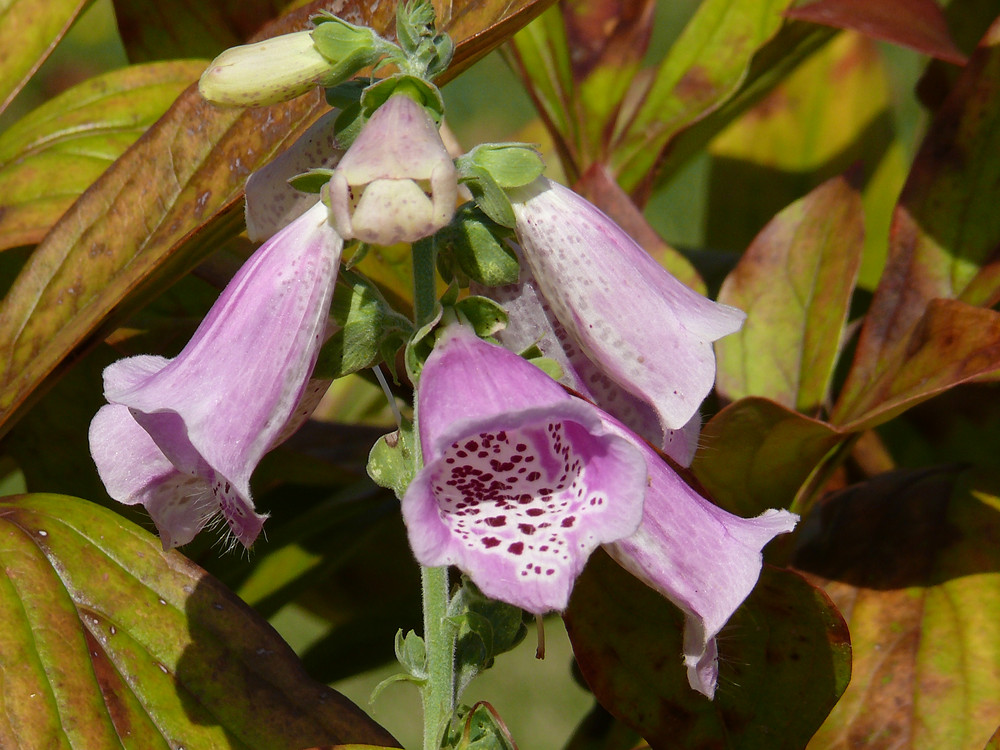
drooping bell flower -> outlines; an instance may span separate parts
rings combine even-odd
[[[631,535],[640,524],[647,472],[641,453],[632,443],[606,429],[597,408],[569,395],[557,383],[529,363],[504,348],[484,342],[462,326],[450,326],[426,362],[417,389],[417,410],[424,465],[411,483],[401,503],[411,546],[418,561],[425,566],[457,565],[486,595],[538,614],[565,608],[573,583],[596,546]]]
[[[714,696],[718,675],[717,634],[756,585],[762,566],[762,548],[776,535],[793,531],[799,517],[784,510],[769,510],[756,518],[744,519],[715,506],[695,491],[640,439],[615,420],[608,418],[604,423],[613,432],[630,438],[646,458],[649,476],[642,523],[635,534],[604,546],[620,565],[680,608],[685,616],[683,657],[691,687],[710,698]]]
[[[434,120],[423,107],[404,94],[395,94],[374,113],[339,163],[329,183],[332,220],[342,237],[382,245],[415,241],[431,235],[449,222],[454,214],[457,195],[457,171],[443,143]]]
[[[418,388],[418,418],[425,464],[403,498],[403,513],[416,557],[424,565],[455,564],[488,595],[536,613],[565,607],[573,581],[598,541],[625,568],[670,600],[685,612],[684,658],[691,687],[711,698],[717,679],[715,636],[755,585],[762,565],[761,550],[774,535],[792,530],[798,518],[784,511],[771,510],[754,519],[741,519],[713,505],[695,491],[639,437],[603,411],[567,394],[545,374],[508,350],[484,342],[461,330],[448,332],[426,363]],[[631,450],[609,441],[632,469],[597,460],[597,448],[614,435]],[[633,487],[635,453],[643,456],[640,488]],[[548,562],[556,549],[556,560],[575,551],[561,568]],[[622,535],[622,529],[635,523],[635,508],[641,508],[639,527]],[[567,435],[578,436],[578,442],[560,444]],[[576,535],[585,530],[589,536],[584,544]],[[596,508],[587,497],[601,500]],[[596,414],[601,427],[589,421]]]
[[[687,426],[697,414],[698,407],[714,386],[715,362],[712,342],[739,329],[746,315],[741,311],[712,301],[693,291],[668,273],[613,221],[578,194],[544,178],[539,178],[529,186],[510,192],[516,221],[516,232],[526,264],[545,303],[566,334],[563,344],[570,343],[610,381],[654,409],[664,439]],[[597,392],[600,404],[614,413],[614,406]]]
[[[326,206],[319,203],[260,247],[231,281],[178,357],[136,356],[113,363],[104,372],[105,396],[110,404],[100,410],[90,425],[91,453],[110,496],[125,504],[144,504],[156,524],[165,548],[186,544],[203,527],[221,518],[237,541],[249,547],[260,533],[265,516],[256,512],[250,496],[249,479],[260,458],[303,421],[322,393],[322,385],[308,382],[326,331],[330,304],[343,242],[328,222]]]

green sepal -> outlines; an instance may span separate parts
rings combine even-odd
[[[542,356],[536,356],[534,357],[525,357],[529,362],[537,367],[556,381],[560,381],[564,375],[563,369],[558,362],[550,358]]]
[[[368,80],[360,79],[352,79],[328,88],[325,91],[326,100],[330,106],[342,110],[359,103],[364,90],[369,84]]]
[[[516,647],[524,638],[527,631],[523,623],[523,616],[520,608],[488,598],[464,575],[461,586],[449,604],[448,619],[457,629],[455,660],[456,671],[455,696],[456,702],[476,675],[493,666],[495,657]]]
[[[444,278],[457,278],[461,285],[466,286],[468,278],[486,287],[502,286],[518,282],[520,270],[516,253],[501,239],[511,235],[510,230],[496,223],[472,203],[466,203],[458,209],[452,222],[435,235],[438,268]]]
[[[356,272],[345,270],[338,275],[330,314],[340,329],[322,346],[315,370],[316,377],[335,379],[373,366],[385,360],[393,368],[396,353],[410,336],[412,325],[408,319],[393,310],[373,283]]]
[[[480,145],[456,160],[457,167],[461,173],[465,164],[485,170],[502,189],[510,189],[528,185],[544,173],[545,165],[539,153],[534,147],[521,143],[489,143]]]
[[[507,327],[508,323],[508,315],[502,306],[494,300],[480,296],[470,296],[455,302],[454,307],[459,315],[470,323],[478,336],[482,338],[490,337]]]
[[[431,320],[416,331],[406,347],[404,357],[407,375],[412,383],[417,383],[424,363],[433,349],[434,339],[432,332],[441,320],[443,313],[443,308],[440,303],[435,302],[435,309]]]
[[[302,192],[316,194],[320,193],[322,189],[329,181],[333,174],[334,170],[323,168],[314,168],[302,173],[294,176],[287,181],[294,188]]]
[[[415,464],[416,458],[413,427],[412,422],[404,419],[399,429],[378,439],[370,451],[367,466],[367,474],[379,486],[392,490],[397,497],[401,500],[415,473]]]
[[[444,115],[444,101],[438,88],[431,83],[415,76],[403,74],[398,74],[384,79],[366,88],[361,98],[361,109],[367,119],[395,93],[405,93],[426,109],[439,125]]]
[[[384,56],[398,54],[398,47],[377,35],[372,29],[362,26],[356,26],[328,13],[313,18],[317,25],[312,34],[313,42],[318,52],[331,62],[331,70],[325,77],[323,82],[326,87],[335,85],[347,80],[364,68],[374,65]]]
[[[401,628],[396,634],[394,645],[396,658],[408,673],[419,679],[427,679],[427,659],[426,648],[423,638],[411,630],[404,636]]]
[[[363,114],[361,105],[359,101],[345,106],[335,120],[334,126],[336,141],[341,148],[348,149],[354,142],[360,133],[367,119]]]
[[[488,702],[479,702],[472,707],[462,706],[458,709],[446,746],[455,750],[516,750],[516,745],[505,725],[493,707]]]
[[[472,193],[476,203],[488,217],[501,226],[513,229],[516,221],[510,200],[504,191],[492,176],[484,169],[467,161],[463,166],[458,169],[460,182],[465,183]]]

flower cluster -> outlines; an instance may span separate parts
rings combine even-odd
[[[744,313],[700,296],[672,277],[608,217],[575,193],[534,173],[508,170],[498,182],[480,164],[470,171],[496,215],[511,217],[521,271],[518,283],[487,292],[505,305],[509,324],[492,344],[461,323],[446,324],[421,369],[415,404],[422,461],[402,498],[402,511],[415,557],[425,567],[456,565],[487,595],[537,614],[566,608],[575,581],[591,553],[601,545],[626,569],[674,603],[686,614],[684,658],[691,687],[711,698],[717,679],[715,636],[757,582],[763,546],[798,520],[786,511],[770,511],[755,519],[738,518],[713,505],[685,482],[646,440],[684,465],[691,461],[700,427],[699,407],[714,385],[714,341],[741,328]],[[339,142],[337,113],[325,116],[284,155],[252,177],[247,186],[247,223],[252,238],[267,240],[230,283],[184,350],[173,359],[145,355],[117,361],[104,372],[105,405],[91,422],[91,454],[110,495],[124,504],[145,504],[167,548],[187,543],[205,526],[220,518],[236,540],[250,547],[266,519],[252,505],[249,480],[258,460],[306,419],[327,384],[309,380],[328,331],[331,301],[344,240],[386,245],[431,237],[455,217],[460,173],[444,146],[434,117],[401,87],[374,111],[346,151]],[[331,63],[300,36],[273,46],[297,59],[294,81],[277,74],[265,83],[274,90],[297,92],[330,76]],[[561,367],[562,384],[514,352],[536,346]],[[319,196],[290,189],[288,179],[310,170],[330,177]],[[203,91],[224,89],[231,73],[224,59],[202,81]]]

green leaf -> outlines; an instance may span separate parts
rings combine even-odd
[[[833,427],[790,410],[780,404],[760,398],[746,398],[729,405],[712,418],[704,427],[699,440],[699,448],[691,469],[717,503],[731,512],[752,518],[770,508],[788,508],[800,487],[828,453],[845,438]]]
[[[200,61],[173,61],[122,69],[93,78],[66,91],[19,120],[0,136],[0,249],[39,242],[70,205],[154,122],[163,114],[184,88],[197,79],[204,67]]]
[[[653,23],[653,0],[631,0],[625,3],[602,1],[563,3],[547,12],[514,39],[509,51],[514,64],[536,102],[554,140],[570,184],[593,164],[605,161],[608,153],[608,134],[613,131],[623,103],[649,42]]]
[[[705,222],[705,245],[742,253],[760,229],[782,209],[833,176],[860,167],[864,172],[865,244],[858,284],[869,291],[875,288],[885,262],[891,216],[909,167],[902,141],[896,137],[888,68],[876,45],[861,35],[842,34],[810,56],[751,110],[725,128],[710,144],[709,215],[725,217],[724,221]],[[734,185],[766,185],[766,189],[732,189]]]
[[[251,110],[218,109],[201,99],[195,88],[188,88],[154,126],[98,179],[61,219],[31,257],[0,307],[0,433],[7,431],[34,391],[63,364],[70,352],[107,333],[152,295],[183,275],[221,241],[240,232],[242,186],[248,174],[265,163],[305,131],[325,109],[318,92],[279,105]],[[541,10],[540,3],[529,0],[512,4],[499,1],[460,7],[451,12],[448,29],[460,40],[449,76],[462,70]],[[263,30],[261,38],[301,28],[323,3],[319,0],[295,11]],[[378,30],[383,16],[370,10],[370,4],[356,0],[341,9],[345,15],[371,21]]]
[[[438,232],[434,237],[437,264],[442,276],[447,279],[456,278],[463,280],[470,279],[482,285],[490,287],[516,283],[519,277],[520,269],[516,255],[502,239],[510,232],[494,222],[480,209],[472,203],[466,203],[458,209],[452,223]]]
[[[68,30],[82,10],[89,4],[89,0],[54,0],[46,3],[43,10],[34,0],[11,0],[0,6],[0,72],[0,113],[2,113]]]
[[[753,55],[781,28],[783,10],[791,4],[791,0],[705,0],[656,71],[654,79],[637,110],[630,119],[613,153],[613,168],[622,187],[629,193],[647,179],[660,154],[675,134],[718,107],[736,92],[746,75]]]
[[[899,368],[901,345],[914,334],[933,299],[958,299],[974,305],[991,306],[1000,300],[1000,265],[993,255],[1000,242],[1000,214],[995,209],[998,195],[996,186],[1000,180],[1000,46],[1000,21],[993,24],[935,117],[913,165],[897,207],[890,238],[889,259],[860,334],[855,359],[834,413],[835,422],[844,423],[862,418],[863,412],[874,407],[871,386],[884,380],[887,371]]]
[[[316,376],[333,379],[374,366],[403,346],[413,329],[409,320],[393,310],[373,283],[357,273],[346,271],[338,276],[331,311],[331,315],[339,329],[322,348],[316,368]]]
[[[817,414],[825,403],[840,346],[863,247],[863,215],[860,195],[844,176],[830,180],[781,212],[762,230],[722,285],[718,300],[746,311],[747,319],[742,330],[715,343],[718,362],[717,388],[728,401],[750,396],[768,397],[787,407],[808,414]]]
[[[416,450],[415,442],[417,438],[413,432],[413,424],[407,421],[399,429],[380,438],[372,448],[368,463],[368,473],[374,482],[380,486],[393,490],[397,498],[401,499],[415,474]]]
[[[939,468],[887,473],[827,498],[805,523],[809,525],[795,565],[826,581],[825,589],[847,615],[854,649],[853,677],[848,690],[810,744],[810,749],[844,748],[845,738],[861,738],[872,748],[890,743],[913,750],[980,750],[995,731],[1000,708],[1000,586],[1000,488],[995,477]]]
[[[720,687],[713,702],[691,689],[681,660],[683,615],[671,604],[619,567],[603,553],[594,554],[578,581],[564,617],[580,670],[602,705],[640,734],[653,747],[708,747],[729,750],[801,750],[828,714],[851,679],[849,634],[842,618],[824,594],[791,571],[766,567],[756,588],[730,621],[719,642]]]
[[[234,741],[245,747],[271,750],[354,740],[390,744],[393,739],[345,698],[308,677],[290,648],[276,636],[272,628],[223,586],[176,551],[163,552],[158,539],[110,511],[75,498],[53,495],[27,495],[0,499],[0,552],[4,573],[0,580],[0,610],[5,624],[0,659],[19,668],[5,671],[3,694],[5,709],[0,720],[0,744],[6,747],[129,747],[141,748],[213,747]]]
[[[831,420],[844,432],[863,430],[884,423],[909,408],[957,385],[974,380],[995,380],[1000,374],[1000,314],[993,310],[974,307],[956,300],[936,299],[927,304],[925,313],[906,338],[881,355],[880,371],[860,391],[857,385],[849,392],[846,385]]]

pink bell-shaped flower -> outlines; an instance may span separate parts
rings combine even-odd
[[[90,450],[110,496],[125,504],[144,504],[156,524],[165,549],[188,543],[201,528],[220,517],[236,539],[248,548],[259,535],[265,516],[256,513],[250,496],[249,479],[260,458],[304,420],[322,393],[322,386],[308,381],[325,336],[331,300],[343,242],[328,222],[326,207],[320,202],[260,247],[231,281],[178,357],[138,356],[116,361],[104,371],[105,396],[110,403],[99,411],[90,426]]]
[[[512,326],[528,326],[524,336],[551,331],[565,355],[541,341],[544,354],[567,359],[584,391],[595,397],[597,403],[670,452],[679,451],[678,459],[684,463],[682,445],[690,445],[698,427],[697,410],[715,383],[715,360],[712,342],[739,329],[745,317],[743,311],[711,301],[676,280],[605,214],[573,191],[540,177],[532,185],[511,192],[518,241],[528,270],[521,282],[534,286],[533,299],[524,300],[522,320],[512,319]],[[683,431],[678,445],[671,445],[677,430]],[[642,413],[647,404],[653,415]]]
[[[454,214],[457,195],[457,171],[443,143],[435,122],[423,107],[404,94],[397,94],[390,97],[372,116],[338,164],[329,183],[332,221],[342,237],[380,245],[415,241],[431,235],[449,222]]]
[[[793,530],[797,516],[775,509],[751,520],[733,516],[699,495],[637,435],[596,407],[570,395],[542,371],[506,349],[484,342],[461,327],[449,328],[428,359],[421,376],[417,398],[420,438],[425,464],[403,497],[403,515],[417,560],[427,566],[457,565],[489,596],[536,613],[565,608],[574,581],[592,551],[601,543],[620,564],[685,612],[684,658],[691,687],[712,698],[717,680],[715,636],[754,587],[761,571],[763,546],[777,534]]]
[[[646,466],[638,449],[603,426],[599,409],[566,393],[562,387],[531,364],[503,348],[484,342],[462,326],[451,326],[427,360],[418,386],[417,405],[424,464],[406,491],[401,508],[416,559],[425,566],[458,565],[486,595],[537,613],[565,609],[574,581],[597,545],[632,535],[639,525],[646,486]]]

